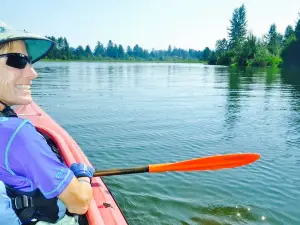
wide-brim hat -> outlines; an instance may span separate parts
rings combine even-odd
[[[19,40],[23,40],[26,46],[27,51],[28,55],[32,58],[32,63],[36,62],[47,55],[48,53],[53,47],[55,43],[51,40],[47,38],[37,34],[29,32],[25,30],[17,30],[12,28],[8,26],[3,22],[0,21],[0,45],[3,44],[13,41]]]

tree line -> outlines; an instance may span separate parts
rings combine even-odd
[[[290,25],[287,26],[284,35],[277,31],[276,23],[271,25],[268,32],[260,39],[247,30],[246,8],[245,8],[244,4],[240,7],[235,9],[232,15],[232,19],[230,21],[230,26],[228,29],[228,39],[224,38],[216,41],[215,51],[210,54],[211,64],[239,66],[256,66],[260,67],[271,66],[300,67],[300,12],[299,17],[294,26]]]
[[[133,48],[127,45],[126,50],[120,43],[119,45],[109,40],[108,44],[105,47],[99,40],[93,51],[89,45],[85,47],[80,45],[76,48],[70,47],[69,43],[65,37],[61,37],[57,38],[52,36],[45,36],[50,39],[56,43],[55,47],[48,53],[47,59],[72,60],[136,60],[159,61],[171,61],[194,60],[198,61],[201,60],[207,60],[211,54],[211,51],[207,46],[203,51],[191,49],[187,50],[180,48],[173,48],[169,45],[167,50],[157,50],[153,49],[149,52],[148,50],[143,48],[137,44]]]
[[[207,47],[203,50],[185,49],[168,46],[167,50],[157,50],[153,49],[149,51],[136,44],[133,48],[127,45],[126,49],[120,44],[118,45],[110,40],[105,47],[99,40],[93,50],[89,45],[84,47],[80,45],[76,48],[70,47],[66,37],[61,37],[57,38],[52,36],[47,38],[53,40],[56,44],[47,57],[48,59],[71,60],[132,60],[136,61],[140,60],[153,61],[169,61],[173,62],[180,61],[206,61],[210,64],[237,66],[255,66],[259,67],[272,66],[300,67],[300,14],[294,26],[290,25],[287,26],[284,35],[277,31],[276,23],[271,25],[268,32],[262,37],[257,37],[247,29],[247,22],[246,9],[244,4],[238,8],[234,9],[228,30],[228,37],[216,41],[215,49],[212,50]]]

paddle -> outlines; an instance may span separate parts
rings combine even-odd
[[[152,173],[174,171],[184,172],[193,171],[198,171],[217,170],[224,169],[233,168],[246,165],[251,163],[259,159],[261,155],[254,153],[239,153],[237,154],[233,154],[219,155],[200,158],[193,159],[179,162],[162,164],[155,164],[142,167],[120,169],[100,170],[94,172],[94,177],[102,176],[106,176],[126,174],[144,173],[147,172]]]

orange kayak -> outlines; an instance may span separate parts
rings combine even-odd
[[[70,135],[35,103],[31,104],[26,106],[19,106],[14,110],[20,118],[29,119],[36,128],[40,132],[48,136],[55,144],[64,160],[65,164],[68,166],[75,162],[82,162],[90,166],[91,164],[83,152]],[[128,224],[125,218],[111,193],[100,177],[96,177],[92,179],[93,198],[87,213],[85,214],[89,225],[126,225]]]

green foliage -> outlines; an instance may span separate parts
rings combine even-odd
[[[133,52],[131,47],[129,45],[127,48],[127,54],[130,58],[131,57],[133,56]]]
[[[268,47],[269,52],[275,56],[280,54],[281,50],[283,37],[277,31],[276,25],[274,24],[272,24],[267,35],[266,34],[266,39]]]
[[[257,50],[257,45],[258,45],[257,41],[258,42],[256,37],[251,33],[247,36],[247,38],[243,46],[243,50],[244,56],[248,59],[253,59]]]
[[[292,26],[290,25],[288,25],[285,31],[284,40],[290,39],[289,38],[293,35],[294,35],[294,30]]]
[[[76,59],[83,59],[85,55],[85,53],[83,48],[81,45],[76,48],[75,53]]]
[[[283,60],[283,66],[289,68],[300,68],[300,18],[299,19],[296,24],[294,33],[289,36],[285,42],[285,47],[282,52],[281,55],[281,56]],[[299,12],[299,17],[300,17],[300,13]]]
[[[268,66],[277,67],[282,64],[283,61],[281,57],[277,55],[277,56],[272,55],[269,59],[268,64]]]
[[[216,42],[216,64],[236,66],[251,66],[264,67],[269,66],[273,67],[282,66],[287,66],[300,67],[300,17],[296,24],[295,31],[291,25],[286,28],[284,36],[278,32],[275,24],[272,24],[268,32],[265,36],[265,41],[257,40],[259,39],[250,33],[247,36],[246,24],[247,26],[246,11],[244,4],[241,7],[234,10],[231,21],[230,19],[231,26],[229,30],[229,39],[228,43],[225,38]]]
[[[207,47],[206,47],[203,52],[203,58],[204,60],[208,60],[211,55],[211,50]]]
[[[211,55],[208,57],[208,64],[213,65],[215,65],[217,61],[216,53],[213,51],[209,54]]]
[[[113,58],[114,56],[114,46],[112,41],[110,39],[107,45],[107,51],[106,49],[107,55],[108,57]]]
[[[232,18],[230,21],[231,24],[229,30],[228,28],[229,42],[229,48],[232,49],[240,47],[241,44],[245,39],[247,32],[247,28],[246,30],[247,25],[246,14],[246,9],[244,5],[243,5],[240,7],[235,9],[233,13]]]
[[[216,45],[216,56],[221,57],[225,55],[228,48],[228,44],[226,39],[225,38],[221,40],[217,40]]]
[[[75,48],[69,46],[67,39],[62,37],[56,38],[52,36],[47,37],[57,44],[48,54],[47,59],[70,60],[122,60],[131,61],[129,60],[141,61],[145,60],[159,62],[157,61],[178,62],[199,62],[205,59],[210,64],[214,64],[238,66],[257,66],[261,67],[268,66],[277,66],[300,67],[300,17],[298,20],[294,29],[290,25],[286,28],[284,36],[277,32],[276,25],[272,24],[268,32],[265,37],[265,41],[260,40],[251,33],[247,33],[247,28],[246,9],[244,5],[235,9],[230,20],[231,25],[228,31],[229,38],[227,40],[224,38],[216,41],[215,52],[206,47],[203,51],[191,49],[184,49],[170,46],[165,50],[157,50],[153,49],[150,51],[141,47],[137,44],[132,48],[127,45],[126,52],[121,44],[118,45],[110,40],[106,47],[98,41],[93,52],[88,44],[84,49],[81,45]]]
[[[264,67],[268,66],[275,67],[279,66],[282,62],[282,60],[280,56],[272,55],[268,50],[268,46],[262,43],[258,43],[256,47],[256,51],[253,59],[249,59],[247,63],[248,65],[249,66]]]
[[[299,68],[300,66],[300,40],[295,38],[295,39],[291,41],[287,47],[283,50],[281,55],[283,59],[283,66],[286,67],[291,67],[291,68],[295,67]]]
[[[93,54],[89,45],[87,45],[84,52],[85,52],[84,55],[84,56],[88,58],[92,58],[93,56]]]
[[[172,52],[172,48],[170,44],[168,47],[168,50],[167,55],[170,56],[171,56]]]
[[[98,41],[94,51],[94,56],[97,57],[104,57],[106,54],[103,44],[102,44]]]
[[[133,56],[137,58],[141,58],[143,54],[143,49],[136,44],[133,49]]]
[[[285,47],[288,47],[292,42],[296,41],[296,37],[294,33],[288,37],[285,41]]]
[[[295,36],[297,40],[300,40],[300,12],[299,14],[299,18],[296,24],[295,31]]]
[[[250,33],[244,42],[237,46],[229,52],[228,56],[232,58],[231,59],[226,61],[231,62],[232,65],[241,66],[248,66],[250,61],[253,59],[254,59],[256,51],[257,51],[257,39],[254,35]]]
[[[124,59],[125,55],[125,53],[122,45],[119,45],[118,50],[118,56],[120,59]]]
[[[271,57],[271,55],[268,50],[266,46],[265,45],[260,43],[260,44],[257,45],[255,54],[253,59],[249,59],[248,62],[248,66],[253,66],[264,67],[268,65],[268,62]]]
[[[207,47],[205,51],[201,51],[192,49],[187,50],[174,47],[173,50],[170,44],[167,50],[156,50],[152,49],[150,52],[146,49],[144,49],[137,44],[135,45],[133,49],[127,45],[126,52],[121,44],[118,45],[111,40],[110,40],[105,48],[102,43],[98,41],[93,52],[88,44],[84,49],[81,45],[76,48],[70,47],[68,42],[66,38],[58,37],[60,38],[51,37],[47,37],[56,43],[55,47],[50,51],[46,59],[67,60],[131,60],[140,61],[144,60],[155,61],[181,62],[184,61],[195,62],[199,62],[204,59],[204,54],[207,61],[211,54],[211,50]]]

